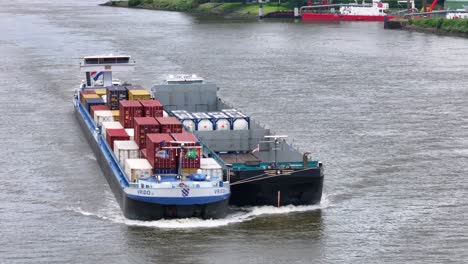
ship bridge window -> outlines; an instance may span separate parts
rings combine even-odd
[[[116,62],[116,58],[104,58],[102,59],[101,59],[100,63],[107,64],[115,63]]]
[[[85,64],[112,64],[121,63],[119,64],[129,63],[130,61],[130,57],[91,57],[89,58],[85,58]]]
[[[116,62],[119,63],[129,63],[129,58],[127,57],[118,57]]]
[[[98,64],[99,62],[100,61],[96,58],[87,58],[86,60],[85,58],[85,63],[88,64]]]

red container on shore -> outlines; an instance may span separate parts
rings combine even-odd
[[[171,135],[166,133],[167,134],[146,134],[146,152],[147,158],[151,165],[156,169],[176,169],[176,150],[171,148],[167,149],[163,147],[172,147],[170,142],[174,140]]]
[[[144,112],[143,116],[148,117],[163,117],[163,106],[159,101],[155,100],[139,100],[139,101],[143,107],[143,112]]]
[[[184,143],[185,148],[183,153],[182,162],[182,168],[200,168],[200,164],[201,150],[200,148],[189,148],[192,147],[200,147],[198,140],[193,134],[189,133],[171,133],[171,135],[175,141],[188,142],[192,143]],[[176,153],[177,163],[179,163],[180,159],[181,151],[180,149],[176,149]],[[195,157],[190,157],[192,156],[187,153],[191,154],[193,152],[195,153]],[[180,146],[180,144],[171,144],[174,146]]]
[[[137,117],[142,117],[143,115],[143,107],[138,101],[130,100],[132,101],[122,100],[119,103],[120,122],[124,128],[133,128],[134,126],[134,118]]]
[[[182,133],[182,125],[178,119],[174,117],[156,117],[156,119],[160,124],[160,132],[163,133]]]
[[[107,129],[106,132],[106,140],[109,145],[109,146],[113,151],[114,141],[117,140],[130,140],[130,138],[125,129]]]
[[[107,107],[109,106],[103,105],[95,105],[90,107],[90,113],[91,117],[95,118],[94,117],[94,113],[95,111],[106,110],[111,110]]]
[[[135,117],[134,120],[134,139],[140,149],[142,149],[146,148],[146,134],[157,133],[161,132],[160,131],[160,125],[157,120],[153,117]]]

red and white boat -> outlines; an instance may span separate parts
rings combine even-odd
[[[384,3],[380,0],[372,0],[372,4],[367,4],[363,2],[362,4],[329,4],[325,0],[322,4],[305,6],[300,8],[302,20],[307,21],[383,21],[386,16],[389,19],[394,17],[387,14],[389,7],[389,3]]]

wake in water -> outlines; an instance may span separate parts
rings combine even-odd
[[[291,213],[311,211],[320,209],[324,209],[331,206],[331,205],[326,195],[323,195],[321,203],[317,205],[299,206],[290,205],[279,207],[267,206],[245,207],[240,208],[234,212],[227,215],[226,218],[220,219],[213,219],[205,220],[197,218],[173,219],[167,220],[147,221],[131,220],[124,217],[117,203],[114,201],[109,205],[105,211],[98,213],[94,213],[85,211],[80,208],[71,208],[71,210],[86,216],[93,216],[116,223],[132,226],[137,226],[152,227],[164,229],[179,229],[202,228],[209,228],[225,226],[232,224],[249,221],[259,216],[270,215],[287,214]]]

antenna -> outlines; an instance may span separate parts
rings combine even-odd
[[[267,139],[273,139],[273,141],[260,141],[260,143],[273,143],[275,144],[274,148],[273,148],[275,152],[274,159],[274,164],[276,168],[277,166],[277,145],[279,145],[279,140],[282,139],[289,137],[286,135],[267,135],[263,137]]]

